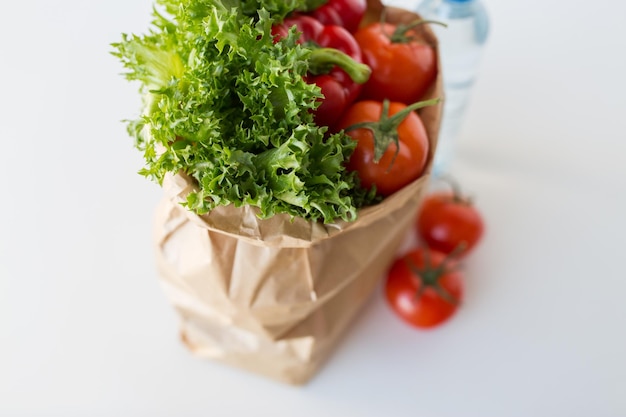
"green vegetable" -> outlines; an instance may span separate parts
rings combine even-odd
[[[318,86],[307,84],[301,77],[307,73],[310,48],[297,44],[295,30],[285,39],[274,43],[271,33],[271,26],[291,11],[303,6],[304,0],[180,0],[158,0],[164,12],[154,10],[153,28],[143,36],[123,34],[121,42],[113,44],[115,56],[119,57],[127,70],[126,78],[140,82],[145,101],[144,113],[139,119],[129,122],[128,129],[145,158],[146,166],[140,173],[160,183],[168,173],[184,172],[197,181],[200,190],[188,196],[186,206],[201,215],[220,205],[252,205],[260,208],[260,217],[266,218],[278,213],[328,222],[338,219],[354,220],[358,207],[371,202],[374,193],[361,190],[356,175],[345,170],[344,164],[356,144],[344,134],[326,135],[326,128],[315,125],[311,113],[321,95]]]

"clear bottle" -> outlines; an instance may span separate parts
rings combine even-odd
[[[482,50],[487,38],[489,27],[489,20],[481,0],[424,0],[416,10],[424,19],[433,20],[445,23],[447,27],[436,25],[431,25],[439,40],[445,94],[444,111],[437,152],[435,157],[434,168],[435,175],[441,174],[445,172],[454,153],[454,147],[469,101],[471,90],[477,75]]]

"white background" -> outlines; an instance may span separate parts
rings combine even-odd
[[[177,319],[158,286],[151,248],[151,220],[161,190],[135,173],[143,164],[120,120],[135,117],[140,107],[136,87],[122,79],[120,65],[108,52],[121,33],[145,31],[151,7],[149,0],[54,1],[4,2],[0,16],[0,416],[328,416],[523,417],[532,416],[601,417],[626,416],[626,27],[626,4],[620,1],[486,0],[493,25],[471,107],[451,171],[474,196],[486,218],[488,231],[481,248],[465,263],[467,298],[459,314],[446,325],[429,333],[413,330],[395,318],[377,292],[327,365],[309,385],[295,389],[220,364],[193,358],[178,341]]]

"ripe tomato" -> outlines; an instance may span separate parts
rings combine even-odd
[[[348,169],[357,172],[363,187],[368,189],[375,185],[380,195],[387,196],[397,191],[419,177],[422,173],[427,161],[429,149],[429,142],[425,128],[419,116],[411,109],[438,102],[434,100],[430,102],[415,103],[413,107],[394,102],[362,101],[354,103],[343,116],[338,125],[338,130],[345,129],[347,134],[359,142],[349,160]],[[350,129],[357,126],[365,126],[360,128]]]
[[[381,100],[386,99],[406,103],[412,103],[421,99],[436,79],[437,71],[437,60],[434,48],[419,38],[418,32],[406,26],[394,25],[387,23],[373,23],[358,30],[354,36],[361,48],[364,62],[372,69],[372,74],[363,88],[362,98],[367,99]]]
[[[442,253],[422,248],[418,248],[395,261],[389,272],[385,286],[385,292],[387,300],[394,312],[411,325],[421,328],[428,328],[436,326],[449,319],[457,310],[463,295],[463,285],[461,273],[455,270],[451,259]]]
[[[430,248],[446,253],[450,253],[462,245],[462,249],[459,249],[459,255],[464,256],[474,248],[480,240],[484,232],[484,223],[481,215],[468,198],[461,196],[458,190],[453,192],[447,192],[443,191],[434,193],[426,197],[423,202],[418,214],[417,225],[418,234]]]

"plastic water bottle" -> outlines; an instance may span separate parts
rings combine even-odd
[[[444,173],[454,153],[454,146],[468,106],[471,90],[477,75],[482,50],[487,38],[489,27],[489,20],[481,0],[424,0],[416,10],[424,19],[433,20],[445,23],[448,27],[443,27],[439,25],[431,25],[439,40],[445,94],[444,109],[438,145],[434,163],[434,175]]]

